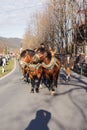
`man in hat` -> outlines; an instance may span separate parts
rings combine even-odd
[[[41,43],[40,46],[39,50],[40,49],[43,51],[45,51],[45,47],[44,43]]]
[[[70,80],[71,73],[71,69],[73,69],[74,63],[74,61],[72,57],[70,57],[72,56],[68,54],[65,59],[64,65],[65,69],[66,76],[66,80]]]

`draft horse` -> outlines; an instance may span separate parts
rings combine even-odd
[[[32,62],[32,59],[35,54],[36,53],[32,50],[28,49],[24,50],[23,50],[20,55],[19,60],[20,65],[22,70],[23,75],[25,80],[28,82],[29,75],[28,70],[28,64]]]
[[[42,65],[39,63],[34,64],[36,63],[32,64],[29,64],[28,69],[29,67],[29,76],[31,80],[31,91],[33,94],[35,90],[37,94],[39,92],[39,88],[42,77],[43,69],[42,70]]]
[[[54,56],[54,58],[52,55],[50,51],[41,52],[41,50],[40,50],[36,53],[39,55],[40,61],[41,63],[42,61],[43,73],[43,78],[46,83],[46,85],[53,96],[54,93],[55,95],[55,88],[57,88],[58,78],[61,66],[61,61]]]
[[[42,71],[42,67],[40,63],[39,64],[37,59],[38,59],[37,53],[36,55],[35,52],[32,50],[27,50],[29,49],[25,50],[21,53],[20,58],[20,63],[22,67],[22,69],[23,75],[27,74],[27,79],[30,78],[31,86],[31,91],[33,94],[35,90],[38,94],[39,90],[39,87],[42,75],[43,69]]]

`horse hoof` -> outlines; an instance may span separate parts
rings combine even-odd
[[[50,92],[52,96],[55,95],[55,90],[51,90]]]
[[[31,89],[31,93],[34,93],[34,89]]]

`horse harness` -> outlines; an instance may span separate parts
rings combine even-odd
[[[58,68],[59,66],[58,62],[57,64],[57,59],[54,57],[53,57],[50,62],[49,64],[45,64],[44,61],[41,65],[41,63],[33,64],[34,63],[30,64],[32,63],[27,63],[23,61],[20,61],[20,64],[22,68],[26,66],[27,66],[28,71],[32,71],[32,72],[36,70],[38,70],[38,68],[42,66],[43,68],[48,69],[49,69],[49,70],[54,68],[55,64]]]
[[[55,65],[58,67],[59,67],[59,64],[57,64],[57,59],[54,57],[53,56],[49,64],[42,63],[42,66],[47,69],[53,69]]]

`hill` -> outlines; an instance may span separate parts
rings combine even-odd
[[[0,37],[0,46],[1,48],[6,47],[14,49],[19,49],[21,46],[21,39],[19,38],[8,38]]]

